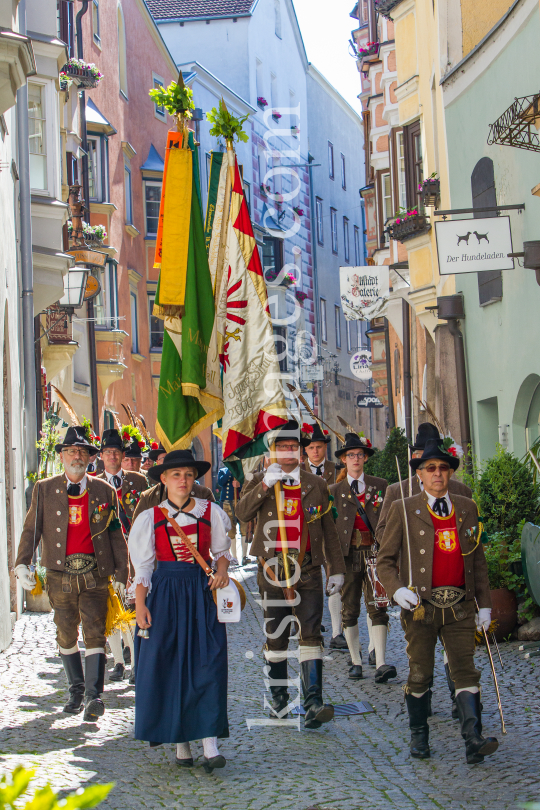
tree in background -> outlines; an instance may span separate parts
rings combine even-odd
[[[389,484],[397,482],[398,478],[396,462],[396,455],[399,460],[399,464],[402,480],[408,479],[409,472],[408,461],[408,443],[403,429],[394,426],[391,430],[385,446],[382,450],[377,450],[366,462],[364,468],[366,474],[383,478],[387,480]],[[408,492],[405,488],[405,496]]]

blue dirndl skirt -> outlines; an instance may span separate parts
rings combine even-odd
[[[136,684],[134,738],[155,743],[170,743],[187,742],[208,737],[228,737],[227,696],[227,679],[228,671],[226,626],[218,621],[216,607],[204,573],[198,564],[179,562],[158,562],[152,577],[152,588],[146,602],[151,615],[152,623],[147,640],[136,636],[135,649]]]

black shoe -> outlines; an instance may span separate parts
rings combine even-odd
[[[209,758],[203,757],[203,767],[206,772],[210,774],[212,773],[214,769],[224,768],[226,764],[226,760],[224,756],[219,753],[217,756]]]
[[[368,664],[371,666],[375,667],[376,665],[376,656],[375,651],[374,649],[369,652],[368,659]]]
[[[129,646],[124,646],[123,651],[123,657],[125,665],[128,666],[131,664],[131,650]]]
[[[77,714],[81,712],[84,695],[84,676],[80,651],[69,655],[60,654],[68,682],[69,686],[70,697],[63,709],[64,713]]]
[[[329,644],[329,648],[333,650],[344,651],[348,651],[348,646],[345,638],[343,633],[339,633],[339,634],[332,638]]]
[[[267,661],[265,674],[269,676],[271,699],[270,703],[271,709],[269,717],[273,719],[285,719],[289,716],[286,710],[289,703],[288,684],[288,670],[287,659],[276,662]]]
[[[104,689],[104,682],[106,661],[106,657],[104,653],[100,653],[87,656],[85,656],[85,682],[84,711],[84,720],[90,722],[95,722],[99,717],[103,716],[105,709],[101,696]]]
[[[485,756],[493,754],[498,748],[498,740],[493,737],[482,738],[480,694],[463,691],[456,694],[455,699],[461,726],[461,733],[466,745],[466,759],[468,764],[476,764],[482,762]]]
[[[349,669],[348,674],[349,679],[358,680],[363,678],[363,672],[362,665],[351,665]]]
[[[375,683],[386,683],[390,679],[397,677],[397,671],[395,666],[391,665],[384,664],[377,669],[375,673]]]
[[[303,703],[305,710],[305,728],[312,729],[318,729],[323,724],[333,719],[334,713],[334,707],[323,703],[322,696],[322,673],[323,663],[321,659],[312,659],[307,661],[302,661],[300,665],[300,671],[303,694]]]
[[[131,685],[135,685],[135,669],[132,667],[131,673],[129,679],[129,684]]]
[[[242,565],[244,566],[250,564],[251,561],[249,557],[248,556],[244,556],[242,559]]]
[[[119,682],[124,680],[126,676],[125,673],[126,669],[123,663],[117,663],[109,676],[109,681],[115,682]]]
[[[406,694],[406,703],[409,715],[409,725],[411,733],[410,748],[411,757],[422,759],[430,758],[429,737],[429,728],[427,720],[430,696],[428,691],[419,698],[410,694]]]
[[[194,762],[193,758],[181,759],[177,757],[175,757],[176,764],[180,766],[181,767],[192,767]]]

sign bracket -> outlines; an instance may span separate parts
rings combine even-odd
[[[520,204],[506,205],[471,208],[439,210],[434,210],[432,215],[442,216],[445,220],[447,216],[471,213],[496,212],[498,216],[500,211],[511,210],[517,210],[521,213],[525,208],[525,203]]]

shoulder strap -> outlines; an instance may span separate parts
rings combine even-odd
[[[212,570],[197,550],[189,540],[188,538],[177,522],[170,516],[165,508],[159,507],[165,518],[166,522],[170,523],[177,533],[177,534],[206,574],[210,576],[213,574]]]
[[[356,494],[351,487],[351,492],[356,501],[357,505],[357,510],[361,517],[365,523],[368,529],[374,537],[375,534],[363,505]]]

